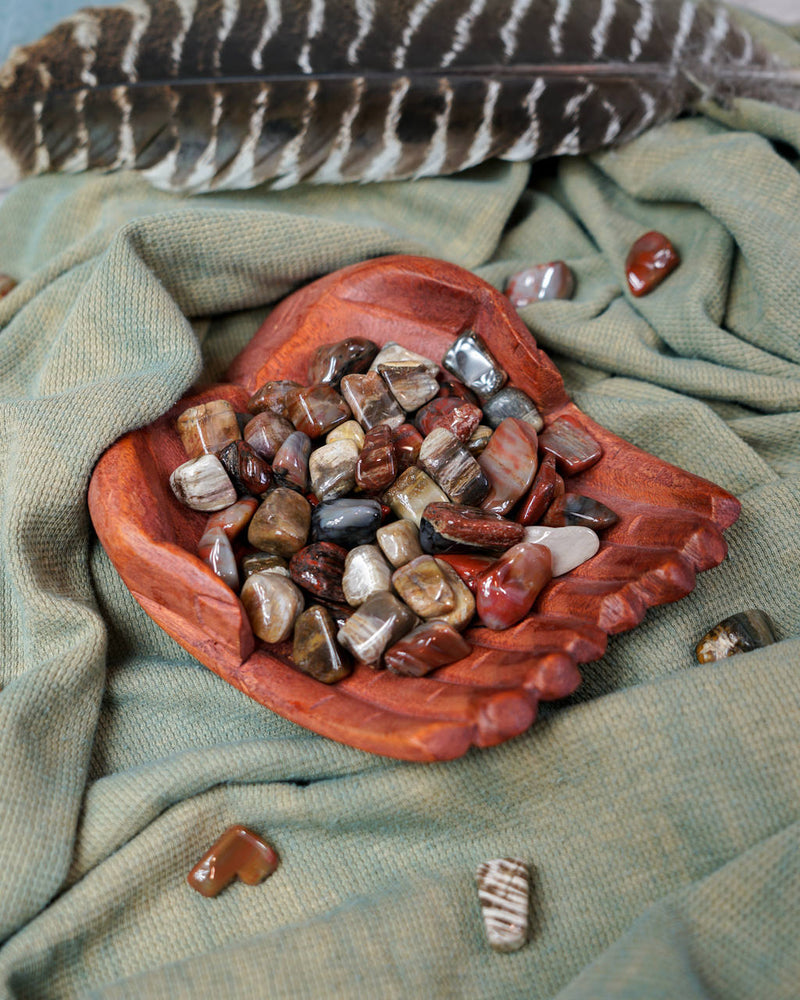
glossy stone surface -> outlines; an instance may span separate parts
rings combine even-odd
[[[498,858],[483,863],[477,868],[476,877],[479,898],[486,936],[491,947],[496,951],[506,953],[518,950],[526,943],[528,932],[530,881],[528,870],[523,861],[515,858]]]
[[[280,487],[267,494],[250,523],[248,534],[248,541],[254,548],[289,559],[306,544],[311,520],[311,508],[307,501],[298,493],[288,488]]]
[[[394,430],[394,440],[397,454],[398,474],[416,463],[423,438],[419,431],[412,424],[404,423]]]
[[[318,605],[314,605],[301,613],[295,622],[294,629],[292,660],[296,668],[322,682],[328,684],[335,683],[347,676],[353,671],[348,654],[338,645],[336,639],[338,628],[329,610]]]
[[[377,501],[369,499],[342,498],[321,503],[314,509],[312,517],[312,537],[315,542],[326,541],[349,548],[374,542],[376,532],[381,524],[381,507]]]
[[[341,383],[341,391],[355,418],[366,430],[384,422],[394,429],[405,421],[405,414],[390,392],[383,379],[376,370],[365,373],[345,376]]]
[[[419,543],[419,532],[415,524],[411,520],[402,519],[384,525],[377,530],[376,540],[386,558],[392,566],[396,568],[404,565],[422,554],[422,550]]]
[[[265,642],[272,643],[282,642],[291,637],[295,622],[304,607],[304,599],[300,590],[288,577],[272,572],[260,572],[247,577],[242,587],[240,598],[247,614],[254,634]]]
[[[222,400],[214,400],[207,403],[185,409],[177,419],[177,429],[188,458],[196,458],[203,454],[217,454],[229,444],[241,438],[235,411],[229,402]]]
[[[513,417],[524,421],[532,426],[537,432],[543,428],[544,422],[535,404],[528,395],[521,390],[513,387],[506,387],[483,404],[483,418],[486,424],[493,428],[497,428],[505,419]]]
[[[288,487],[293,488],[304,493],[308,487],[308,464],[312,446],[310,438],[304,432],[296,431],[289,435],[277,451],[273,460],[272,470],[276,481]]]
[[[6,274],[0,273],[0,299],[4,298],[7,295],[17,286],[16,280]]]
[[[370,340],[360,337],[351,337],[335,343],[321,345],[314,351],[309,365],[308,380],[311,385],[324,383],[336,386],[344,375],[366,372],[379,351],[378,346]]]
[[[206,523],[205,530],[213,528],[222,528],[230,540],[234,540],[248,525],[259,504],[258,500],[253,497],[245,497],[232,505],[211,515]]]
[[[396,342],[390,341],[385,344],[371,364],[370,370],[376,371],[382,365],[392,366],[401,365],[421,365],[434,377],[439,371],[439,366],[432,360],[407,348]]]
[[[387,385],[392,394],[404,411],[413,412],[436,396],[439,390],[439,384],[434,375],[422,364],[416,365],[406,364],[394,365],[380,364],[377,369]]]
[[[219,457],[235,488],[239,494],[244,495],[261,496],[269,488],[272,478],[268,464],[255,451],[246,441],[239,440],[230,444],[219,453]]]
[[[484,401],[488,399],[501,389],[509,377],[499,366],[493,356],[480,337],[469,330],[457,338],[446,353],[442,361],[443,367],[453,374],[475,393],[479,400]]]
[[[170,486],[174,494],[179,501],[192,509],[200,511],[217,511],[229,507],[237,501],[237,493],[218,457],[212,454],[204,454],[199,457],[182,464],[170,476]]]
[[[473,594],[477,591],[478,584],[480,576],[496,561],[496,556],[479,553],[442,553],[435,558],[450,566]]]
[[[290,576],[288,562],[280,556],[264,552],[255,552],[244,556],[241,563],[242,571],[245,578],[260,572],[274,572],[286,577]]]
[[[574,276],[570,268],[564,261],[559,260],[529,267],[512,275],[505,288],[504,293],[509,299],[514,307],[518,309],[523,308],[533,302],[558,299],[570,299],[573,295],[575,284]]]
[[[489,483],[477,461],[473,458],[456,437],[447,430],[438,427],[425,437],[419,453],[418,464],[445,492],[453,502],[473,506],[479,505],[488,493]]]
[[[680,263],[680,257],[676,249],[665,235],[656,231],[650,231],[635,241],[628,254],[625,265],[626,276],[629,289],[634,296],[640,297],[650,292],[662,282]]]
[[[340,603],[345,602],[345,595],[342,585],[347,549],[330,542],[322,541],[306,546],[292,556],[289,566],[289,573],[294,582],[319,599]]]
[[[247,885],[257,885],[276,870],[279,862],[278,855],[268,843],[244,826],[236,825],[227,829],[191,870],[187,877],[188,884],[203,896],[209,898],[215,897],[237,877]]]
[[[489,490],[481,505],[483,509],[502,515],[506,514],[530,487],[538,466],[538,436],[532,425],[514,417],[508,417],[497,427],[487,446],[477,460],[489,484]]]
[[[599,460],[603,453],[601,445],[581,427],[564,417],[557,419],[544,430],[539,438],[539,446],[542,451],[554,455],[559,470],[568,475],[574,475],[589,468]]]
[[[703,663],[712,662],[769,645],[776,641],[776,636],[771,622],[767,614],[759,609],[749,609],[733,615],[721,621],[698,642],[695,651],[698,662]]]
[[[384,494],[383,498],[396,516],[412,521],[415,525],[419,526],[423,511],[431,503],[446,502],[448,498],[442,489],[421,469],[416,466],[412,466],[405,470]]]
[[[438,394],[440,398],[451,397],[456,397],[463,401],[471,403],[475,405],[479,405],[478,397],[464,383],[457,379],[449,378],[443,378],[440,382],[440,386]]]
[[[424,551],[430,553],[445,552],[462,548],[504,550],[524,540],[524,526],[492,513],[461,505],[444,503],[431,503],[425,508],[420,525],[420,543]]]
[[[289,419],[297,430],[307,434],[312,440],[322,436],[338,425],[350,419],[351,415],[348,405],[335,389],[328,385],[314,385],[291,390],[286,397],[285,403]]]
[[[419,625],[386,651],[384,661],[386,668],[396,673],[409,676],[423,676],[440,667],[457,661],[470,654],[472,647],[458,632],[446,623],[441,621],[431,621]]]
[[[542,517],[555,496],[555,489],[557,477],[555,455],[544,453],[530,490],[523,503],[517,520],[526,525],[536,524]]]
[[[374,594],[364,602],[339,631],[337,636],[339,643],[351,652],[359,661],[375,667],[381,666],[382,653],[418,624],[418,618],[409,608],[389,592],[384,591]]]
[[[294,389],[300,388],[300,384],[292,380],[270,380],[265,383],[251,396],[247,403],[247,408],[249,412],[254,414],[269,411],[288,419],[288,412],[286,406],[286,396]]]
[[[243,436],[246,442],[263,458],[271,461],[287,438],[294,433],[294,427],[287,418],[275,413],[270,410],[266,410],[253,417],[245,427]]]
[[[594,556],[600,548],[600,538],[591,528],[580,526],[560,527],[551,527],[537,525],[525,528],[525,541],[542,545],[550,549],[552,560],[552,573],[555,578],[568,572]]]
[[[542,520],[542,524],[551,527],[560,527],[578,525],[600,530],[611,526],[619,520],[617,514],[598,501],[575,493],[567,492],[562,496],[555,499],[551,504]]]
[[[321,501],[338,498],[352,491],[355,485],[356,466],[359,460],[359,449],[353,440],[341,440],[326,444],[312,451],[309,457],[309,474],[313,493]]]
[[[239,581],[238,569],[230,540],[224,530],[220,527],[206,528],[198,543],[198,555],[212,570],[219,577],[234,591],[238,591]]]
[[[348,440],[352,441],[360,451],[363,446],[365,438],[365,431],[357,421],[351,419],[343,423],[338,425],[329,432],[326,437],[326,442],[330,444],[337,441]]]
[[[363,447],[357,458],[355,469],[355,482],[362,491],[369,493],[381,492],[392,484],[398,475],[398,461],[397,450],[392,429],[387,424],[380,424],[367,431]]]
[[[423,554],[395,571],[392,575],[391,582],[397,592],[406,604],[421,618],[437,618],[455,609],[456,597],[442,567],[433,556]]]
[[[353,607],[358,607],[374,593],[391,590],[392,570],[378,546],[369,544],[357,546],[347,553],[342,581],[345,600]]]
[[[479,424],[470,437],[465,443],[465,447],[473,457],[478,457],[486,448],[494,432],[492,428],[487,425]]]
[[[437,428],[442,428],[449,431],[462,442],[467,442],[482,420],[481,408],[452,396],[436,398],[422,408],[416,415],[415,424],[423,435],[427,435]]]
[[[506,552],[480,577],[476,594],[476,609],[482,623],[492,630],[504,630],[521,621],[531,609],[538,595],[552,577],[552,560],[550,550],[544,546],[529,542],[524,542],[514,546]]]

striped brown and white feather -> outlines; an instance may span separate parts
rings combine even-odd
[[[396,179],[453,173],[495,156],[517,161],[587,151],[625,140],[687,108],[699,97],[756,96],[800,106],[796,71],[782,69],[723,8],[698,0],[251,0],[132,0],[124,6],[86,9],[65,20],[36,43],[14,51],[0,73],[0,185],[47,170],[136,169],[161,189],[193,192],[248,187],[270,180],[275,185]]]

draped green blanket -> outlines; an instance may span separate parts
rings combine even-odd
[[[337,997],[796,998],[800,987],[800,257],[800,116],[744,103],[654,130],[624,149],[540,170],[495,163],[456,179],[355,188],[229,194],[188,200],[157,193],[132,177],[41,178],[15,189],[0,210],[0,268],[21,283],[0,305],[0,595],[0,993],[3,997],[260,998]],[[85,494],[95,460],[120,433],[156,418],[194,382],[216,380],[278,299],[312,278],[372,255],[416,252],[456,261],[499,286],[525,264],[563,258],[578,276],[575,300],[532,305],[521,315],[559,366],[579,407],[618,435],[735,493],[743,502],[742,518],[728,533],[729,557],[680,602],[649,612],[642,625],[611,642],[575,697],[548,707],[527,735],[452,763],[423,766],[381,759],[311,734],[252,702],[186,655],[134,603],[90,530]],[[514,955],[495,954],[485,943],[473,881],[477,863],[499,855],[518,855],[535,867],[531,941]],[[191,892],[185,874],[225,827],[235,822],[261,832],[281,853],[281,868],[259,888],[236,883],[212,901]],[[746,607],[762,607],[774,620],[780,641],[769,648],[700,668],[693,644],[716,621]],[[634,301],[624,289],[623,263],[629,243],[648,228],[665,231],[683,254],[682,266],[651,296]],[[765,25],[759,31],[800,64],[800,46]]]

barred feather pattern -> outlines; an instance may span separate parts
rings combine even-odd
[[[520,160],[579,153],[622,142],[688,108],[698,97],[767,96],[784,71],[723,8],[697,0],[192,0],[132,0],[124,6],[82,9],[32,45],[15,50],[0,73],[0,186],[45,171],[136,169],[161,189],[190,192],[250,187],[268,180],[278,189],[303,181],[319,183],[397,179],[454,173],[493,157]],[[795,81],[781,92],[797,100]]]

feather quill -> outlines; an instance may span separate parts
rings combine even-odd
[[[283,188],[301,181],[327,183],[397,179],[454,173],[496,156],[516,161],[587,151],[622,142],[710,97],[724,102],[742,94],[800,108],[799,74],[762,49],[726,9],[701,0],[134,0],[120,7],[84,8],[34,43],[14,51],[0,73],[0,186],[45,171],[136,169],[161,189],[194,192],[250,187],[266,181]]]

